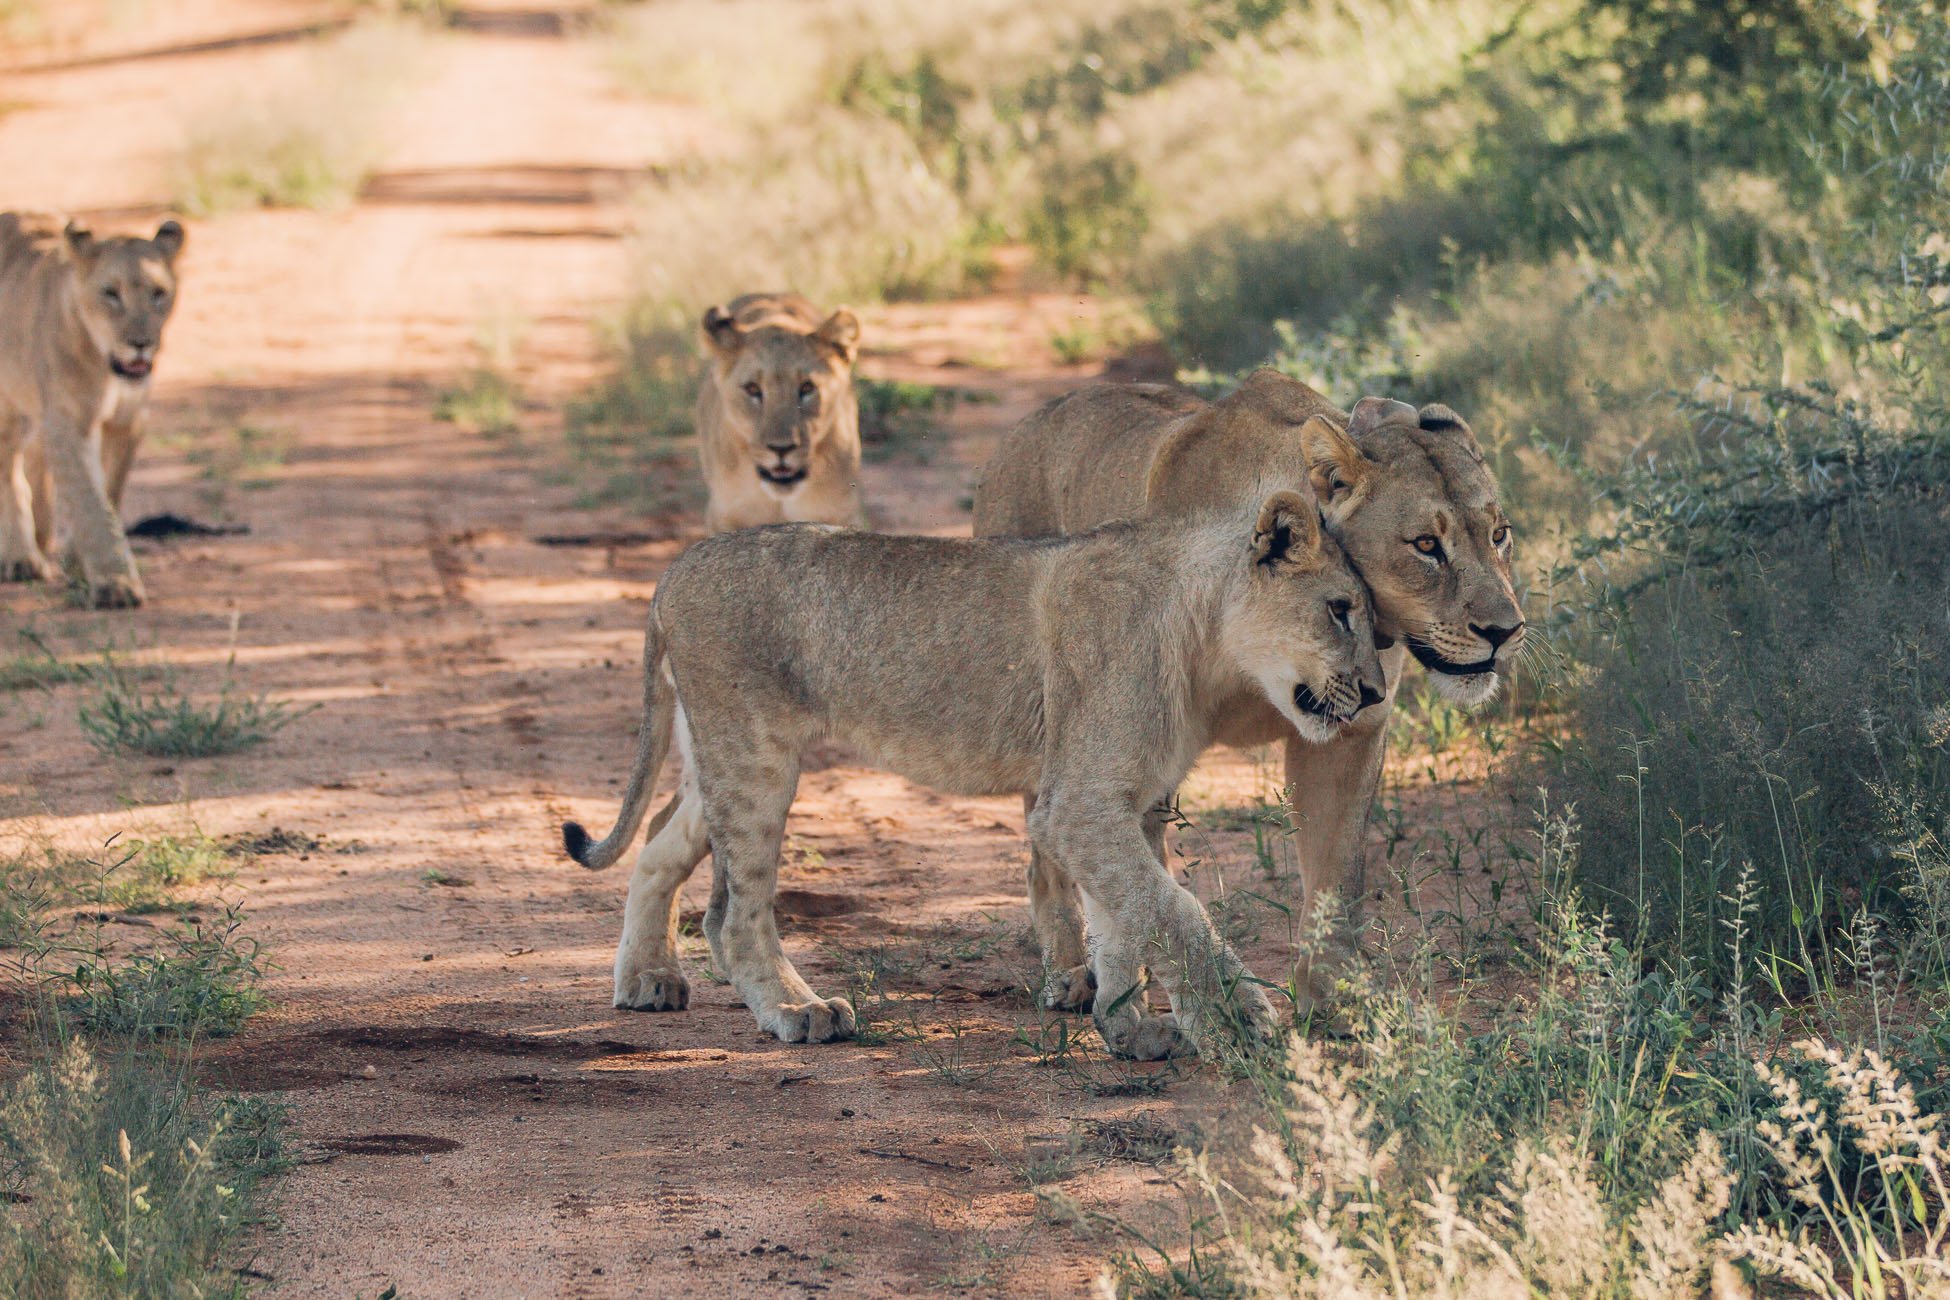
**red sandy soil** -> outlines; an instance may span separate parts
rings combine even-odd
[[[592,324],[623,292],[625,195],[646,169],[716,147],[722,132],[701,109],[623,96],[566,9],[482,6],[432,46],[415,89],[390,113],[392,151],[357,203],[340,212],[251,212],[191,224],[181,308],[166,341],[151,432],[127,512],[235,516],[249,535],[142,545],[149,604],[132,614],[71,611],[47,590],[0,588],[0,653],[26,625],[68,651],[131,645],[213,690],[238,618],[237,673],[246,686],[315,709],[257,751],[212,760],[103,759],[75,724],[79,686],[0,698],[0,843],[45,836],[78,850],[146,830],[287,834],[207,895],[240,902],[274,958],[270,1009],[210,1057],[214,1082],[282,1097],[301,1154],[243,1265],[267,1295],[462,1296],[1081,1294],[1126,1237],[1039,1206],[1032,1173],[1082,1206],[1171,1236],[1183,1203],[1135,1135],[1197,1135],[1235,1098],[1214,1069],[1117,1066],[1093,1051],[1052,1063],[1029,1046],[1085,1027],[1035,1010],[1016,801],[947,798],[828,756],[804,775],[782,879],[787,950],[823,993],[846,993],[878,965],[882,1034],[861,1043],[792,1047],[763,1036],[693,942],[691,1010],[653,1017],[611,1009],[609,969],[627,878],[584,873],[560,855],[556,827],[567,816],[605,827],[634,745],[641,622],[659,570],[700,530],[694,512],[654,519],[574,508],[575,489],[554,484],[560,404],[599,371]],[[152,4],[141,21],[14,57],[0,100],[0,207],[64,208],[112,226],[154,223],[184,120],[276,85],[335,6],[286,0]],[[1091,305],[1054,295],[999,294],[976,301],[868,310],[868,372],[971,388],[995,400],[958,406],[929,450],[868,467],[867,490],[882,528],[966,532],[965,499],[995,438],[1040,401],[1099,372],[1055,364],[1047,340]],[[469,368],[481,319],[495,313],[527,322],[516,368],[533,401],[522,440],[492,442],[431,418],[437,391]],[[1243,885],[1294,902],[1291,876],[1262,878],[1245,831],[1181,835],[1186,867],[1208,894]],[[1187,808],[1239,807],[1278,783],[1264,756],[1215,753],[1186,786]],[[289,451],[257,487],[203,481],[195,453],[225,443],[239,424],[266,430]],[[1265,910],[1248,946],[1265,974],[1283,968],[1285,923]],[[623,532],[670,541],[547,546],[537,537]],[[700,870],[685,899],[700,909],[709,877]]]

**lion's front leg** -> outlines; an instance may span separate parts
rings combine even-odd
[[[1083,891],[1097,986],[1093,1019],[1109,1051],[1137,1059],[1159,1059],[1191,1053],[1206,1018],[1222,1000],[1231,1002],[1231,1014],[1255,1035],[1270,1035],[1278,1020],[1269,1002],[1216,931],[1199,900],[1172,879],[1148,841],[1142,817],[1110,797],[1057,795],[1040,803],[1031,830],[1046,854],[1074,877]],[[1159,978],[1173,1002],[1173,1015],[1150,1014],[1143,995],[1147,968]]]
[[[50,403],[43,432],[44,446],[64,535],[85,582],[91,603],[99,608],[131,607],[142,603],[145,594],[118,513],[109,499],[100,446],[101,430],[93,413],[85,414]]]
[[[1302,932],[1311,948],[1302,954],[1303,999],[1331,1001],[1337,979],[1359,955],[1366,892],[1367,826],[1382,774],[1392,701],[1403,663],[1399,650],[1383,657],[1390,685],[1387,703],[1363,711],[1358,720],[1330,742],[1317,744],[1290,735],[1285,743],[1285,775],[1303,891]],[[1302,1014],[1313,1008],[1302,1004]]]
[[[0,581],[53,581],[60,575],[57,566],[46,556],[37,536],[32,466],[28,454],[29,425],[24,416],[12,411],[0,411]]]

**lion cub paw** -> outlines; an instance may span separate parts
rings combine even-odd
[[[88,599],[92,607],[99,609],[120,609],[140,606],[144,600],[144,592],[140,581],[132,574],[112,574],[88,581]]]
[[[61,576],[59,567],[50,561],[38,556],[0,559],[0,582],[56,582]]]
[[[1196,1044],[1179,1026],[1174,1015],[1146,1016],[1116,1032],[1105,1035],[1106,1045],[1113,1055],[1139,1061],[1160,1060],[1195,1055],[1197,1050]]]
[[[817,999],[801,1004],[782,1004],[773,1008],[765,1026],[783,1042],[823,1043],[853,1037],[856,1029],[855,1013],[849,1002],[842,997],[824,1000]]]
[[[655,1012],[684,1010],[688,1005],[689,984],[681,972],[667,968],[651,968],[625,975],[619,973],[616,981],[613,1005],[619,1009]]]
[[[1089,965],[1085,963],[1070,968],[1050,971],[1046,979],[1043,994],[1044,1005],[1050,1010],[1083,1014],[1091,1011],[1095,998],[1096,978]]]

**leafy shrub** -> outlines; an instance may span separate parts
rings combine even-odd
[[[153,681],[107,651],[89,674],[96,690],[78,706],[78,721],[89,741],[102,753],[130,752],[165,757],[203,757],[237,752],[262,743],[306,712],[263,696],[238,695],[233,686],[234,653],[227,665],[214,703],[199,703],[177,687],[173,673],[163,672]]]
[[[186,921],[175,931],[165,935],[160,946],[118,963],[85,960],[74,970],[68,1012],[79,1025],[96,1034],[189,1038],[233,1035],[264,1003],[257,985],[261,976],[259,944],[242,934],[242,916],[232,908],[217,924]]]

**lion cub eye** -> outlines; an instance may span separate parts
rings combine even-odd
[[[799,398],[803,402],[810,400],[818,393],[817,385],[809,379],[801,382],[798,391]]]
[[[762,387],[758,381],[747,381],[743,386],[743,390],[754,402],[762,399]]]
[[[1351,634],[1352,630],[1350,619],[1352,603],[1345,600],[1333,600],[1328,602],[1328,607],[1330,614],[1343,631]]]
[[[1441,540],[1432,535],[1423,535],[1412,539],[1411,544],[1420,554],[1439,558],[1442,552]]]
[[[109,305],[115,307],[120,307],[122,303],[122,297],[120,291],[116,287],[110,286],[102,289],[102,296]]]

